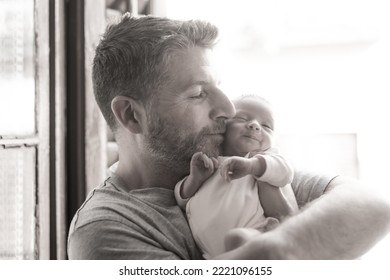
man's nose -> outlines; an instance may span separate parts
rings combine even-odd
[[[248,129],[252,131],[259,132],[261,131],[261,127],[257,121],[252,121],[247,124]]]
[[[235,114],[235,109],[233,104],[230,100],[222,91],[218,90],[217,90],[214,97],[214,101],[212,105],[213,107],[210,114],[210,117],[215,120],[218,119],[225,119],[232,118]]]

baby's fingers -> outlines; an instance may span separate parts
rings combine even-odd
[[[211,159],[213,163],[214,167],[214,169],[218,169],[219,167],[219,163],[217,159],[213,157]]]
[[[214,164],[211,158],[209,158],[206,154],[202,154],[202,158],[203,162],[205,168],[210,171],[214,171]]]
[[[223,178],[228,182],[230,182],[231,181],[230,176],[233,173],[230,170],[230,162],[226,161],[222,163],[220,167],[220,173],[222,177]]]
[[[209,165],[208,157],[204,154],[202,153],[201,159],[203,162],[204,167],[207,169]]]
[[[191,161],[195,162],[198,161],[203,160],[202,157],[203,157],[203,153],[201,152],[197,152],[193,154]]]

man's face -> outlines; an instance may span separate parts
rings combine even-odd
[[[154,159],[184,175],[189,172],[189,163],[193,154],[198,151],[202,151],[212,158],[220,154],[226,128],[225,124],[226,120],[234,115],[234,108],[230,101],[218,87],[218,81],[214,71],[211,67],[209,57],[211,51],[198,47],[194,47],[171,56],[169,72],[171,78],[167,85],[158,92],[157,96],[152,98],[153,105],[148,113],[148,120],[147,133],[145,137],[146,145]]]

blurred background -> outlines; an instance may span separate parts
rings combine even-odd
[[[230,98],[244,94],[257,94],[263,96],[273,104],[277,118],[276,128],[279,149],[294,163],[295,167],[326,173],[347,175],[361,180],[374,191],[390,199],[390,185],[387,179],[390,136],[387,123],[390,118],[387,97],[390,91],[390,2],[383,0],[277,0],[271,1],[259,0],[60,0],[0,0],[0,259],[66,259],[66,237],[70,220],[88,192],[105,178],[108,167],[117,160],[116,144],[94,101],[91,80],[91,63],[95,48],[107,24],[127,11],[137,14],[151,14],[181,19],[203,19],[211,21],[220,28],[221,38],[216,54],[223,89]],[[390,250],[390,241],[387,237],[362,258],[380,260],[386,258]]]

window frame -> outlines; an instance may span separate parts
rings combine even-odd
[[[36,151],[35,186],[36,200],[35,209],[33,215],[35,230],[35,234],[30,238],[34,238],[34,259],[48,259],[50,250],[50,231],[49,227],[50,213],[49,195],[50,193],[50,147],[49,143],[50,131],[49,129],[50,125],[49,113],[50,105],[49,98],[50,94],[49,85],[49,43],[48,20],[49,16],[48,12],[49,0],[36,0],[33,5],[34,31],[34,74],[35,86],[34,90],[35,98],[35,133],[32,135],[6,135],[0,136],[0,145],[2,149],[28,147],[35,147]]]

